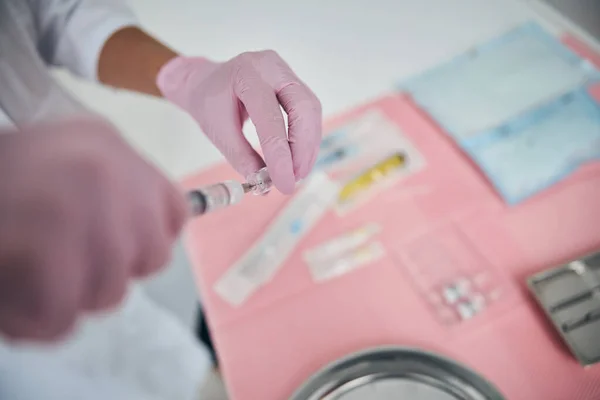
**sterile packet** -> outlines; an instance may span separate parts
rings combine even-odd
[[[381,231],[381,226],[375,223],[369,223],[369,224],[353,229],[304,252],[303,257],[308,264],[318,264],[328,262],[368,242]]]
[[[577,55],[535,23],[528,23],[482,45],[477,46],[448,62],[409,80],[400,86],[401,90],[408,92],[419,106],[429,113],[447,132],[461,143],[482,132],[498,127],[508,120],[534,109],[568,92],[600,79],[600,72],[588,61]]]
[[[415,148],[407,145],[404,149],[391,154],[380,160],[375,164],[367,168],[348,179],[341,182],[341,187],[336,199],[335,208],[338,215],[343,215],[369,200],[375,195],[396,183],[399,179],[408,177],[420,171],[425,165],[423,157],[417,152]]]
[[[508,277],[498,269],[463,230],[459,221],[444,223],[436,228],[399,242],[393,248],[396,259],[401,264],[432,311],[442,324],[448,326],[456,326],[475,318],[481,322],[480,316],[501,313],[510,308],[515,292],[514,287]]]
[[[473,140],[463,146],[467,152],[479,166],[508,204],[515,204],[524,200],[568,176],[584,164],[592,160],[600,159],[600,105],[583,89],[568,94],[534,112],[517,118],[498,128],[485,133],[477,140]]]
[[[385,250],[383,246],[380,242],[375,241],[369,243],[363,244],[350,250],[345,253],[332,258],[328,260],[314,260],[308,263],[309,268],[312,277],[315,282],[323,282],[345,274],[358,268],[381,259],[385,254]]]
[[[381,110],[374,109],[366,112],[330,133],[323,138],[315,166],[315,170],[322,170],[334,175],[338,172],[349,168],[360,169],[373,162],[373,158],[377,158],[394,148],[402,148],[404,141],[398,128]],[[345,174],[352,172],[346,170]]]
[[[335,208],[339,215],[343,215],[385,188],[395,183],[400,178],[409,176],[421,170],[425,164],[425,159],[413,144],[403,133],[399,126],[386,115],[382,110],[372,108],[325,137],[322,144],[317,163],[317,168],[330,174],[334,180],[340,183],[340,190]]]
[[[234,306],[239,306],[258,289],[272,279],[301,240],[318,222],[330,207],[338,191],[338,186],[323,173],[315,173],[310,176],[296,194],[275,219],[266,231],[244,255],[216,282],[214,289],[224,300]]]

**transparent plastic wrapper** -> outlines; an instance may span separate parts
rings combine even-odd
[[[416,150],[406,147],[404,152],[398,152],[390,155],[382,159],[374,165],[369,167],[342,183],[336,202],[336,210],[339,215],[343,215],[360,205],[364,203],[383,190],[391,186],[401,179],[413,175],[422,169],[424,165],[423,159]]]
[[[324,137],[321,144],[318,158],[315,165],[315,169],[335,174],[348,168],[360,169],[371,163],[391,148],[402,148],[403,142],[399,130],[380,110],[369,110],[359,117],[340,127]]]
[[[505,310],[504,306],[511,305],[509,300],[514,293],[514,288],[506,276],[496,269],[485,256],[481,254],[459,227],[454,224],[449,224],[434,231],[414,237],[406,243],[398,244],[396,251],[401,263],[409,273],[424,299],[442,324],[452,326],[477,318]]]
[[[368,200],[374,195],[395,183],[400,179],[413,175],[423,169],[425,165],[425,159],[417,149],[403,133],[396,123],[380,110],[370,110],[325,137],[323,141],[317,162],[316,168],[329,173],[333,179],[340,183],[340,192],[336,201],[336,210],[341,216]]]
[[[515,29],[458,57],[450,62],[426,72],[402,85],[402,89],[410,93],[416,103],[428,113],[449,133],[480,168],[508,205],[516,205],[567,177],[588,161],[600,159],[600,107],[588,92],[592,84],[600,81],[600,72],[592,63],[575,52],[535,23],[528,23]]]
[[[327,280],[342,275],[359,267],[380,259],[385,254],[384,249],[381,243],[370,241],[381,231],[381,227],[377,224],[371,223],[344,233],[322,244],[304,252],[303,257],[309,268],[314,281],[318,282]]]
[[[408,153],[415,158],[418,153],[416,149],[395,123],[380,110],[375,110],[368,111],[324,137],[321,146],[315,169],[327,172],[337,180],[342,181],[346,180],[380,161],[384,158],[398,152]]]
[[[318,246],[304,252],[303,258],[309,263],[315,263],[326,262],[368,242],[382,230],[379,224],[371,223],[358,228],[354,229],[344,233]]]
[[[365,266],[382,258],[385,254],[385,250],[383,246],[380,242],[375,241],[360,245],[345,252],[329,259],[316,259],[311,261],[307,261],[313,280],[317,282],[323,282],[341,276],[361,267]]]
[[[516,204],[528,198],[560,181],[588,162],[600,159],[600,105],[583,89],[565,95],[533,112],[510,121],[499,128],[486,133],[480,140],[473,140],[464,146],[466,151],[480,167],[508,204]]]
[[[498,127],[508,120],[534,109],[564,94],[600,79],[600,73],[593,65],[570,50],[557,39],[535,23],[527,23],[489,42],[475,47],[445,64],[425,72],[401,85],[400,89],[409,93],[418,105],[426,111],[447,131],[458,141],[469,139],[485,131]]]
[[[324,174],[317,173],[310,176],[300,190],[290,201],[258,240],[217,282],[214,287],[215,291],[226,301],[234,306],[239,306],[258,289],[269,281],[283,265],[287,258],[301,240],[318,222],[329,209],[338,191],[338,186]]]

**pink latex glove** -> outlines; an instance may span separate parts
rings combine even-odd
[[[172,245],[182,227],[187,214],[185,198],[167,179],[126,144],[111,125],[99,120],[77,120],[27,128],[16,134],[0,134],[0,332],[9,337],[23,339],[53,339],[67,333],[83,311],[104,309],[115,305],[123,298],[130,278],[147,276],[167,263]]]
[[[177,57],[164,65],[157,77],[157,85],[165,97],[181,107],[193,116],[205,133],[237,171],[245,177],[267,165],[274,186],[283,193],[288,194],[293,192],[296,181],[304,178],[309,174],[316,159],[322,132],[322,115],[320,102],[311,90],[300,80],[275,51],[246,52],[224,63],[215,63],[203,58]],[[264,157],[264,161],[246,140],[242,132],[242,126],[248,115],[256,127]],[[280,105],[288,115],[288,125],[287,134]]]

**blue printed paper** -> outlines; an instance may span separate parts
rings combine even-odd
[[[460,142],[501,125],[510,119],[535,109],[564,94],[600,79],[600,73],[591,64],[574,53],[536,24],[531,23],[520,27],[486,44],[479,46],[447,63],[412,79],[401,86],[402,90],[409,92],[417,104],[426,111],[452,136]]]
[[[480,167],[503,197],[510,204],[515,204],[529,197],[563,179],[587,162],[600,158],[600,106],[590,96],[586,90],[582,89],[565,95],[527,115],[512,120],[499,128],[484,132],[476,137],[463,143],[463,147]]]

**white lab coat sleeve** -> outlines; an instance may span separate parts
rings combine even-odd
[[[124,27],[137,25],[137,21],[134,15],[127,5],[126,0],[28,0],[33,14],[36,27],[37,43],[40,54],[49,65],[64,67],[79,76],[89,80],[97,80],[97,69],[100,53],[105,43],[113,33]]]

